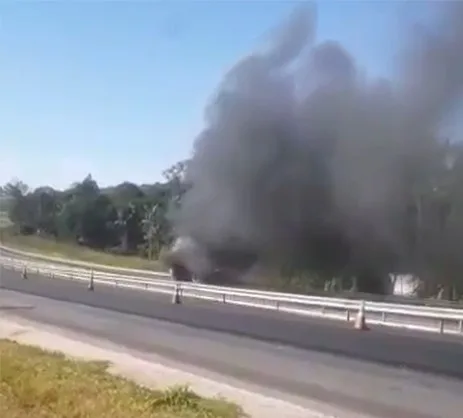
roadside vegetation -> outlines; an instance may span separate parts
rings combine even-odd
[[[443,145],[436,142],[435,153],[427,156],[440,170],[421,173],[419,193],[412,188],[402,202],[395,202],[401,209],[394,219],[399,232],[391,246],[385,242],[368,242],[369,234],[363,234],[359,247],[348,248],[341,233],[328,237],[316,247],[309,246],[306,251],[261,259],[258,271],[250,278],[249,286],[307,293],[339,295],[373,295],[384,298],[392,293],[394,277],[405,273],[418,278],[416,293],[420,298],[434,298],[458,302],[463,296],[463,260],[460,250],[463,246],[463,209],[461,189],[463,178],[463,147],[459,145]],[[128,182],[102,189],[90,175],[65,190],[56,190],[48,186],[32,189],[20,181],[9,183],[0,189],[0,199],[3,222],[1,240],[6,245],[57,257],[72,258],[83,261],[136,269],[165,270],[163,256],[175,238],[171,214],[181,207],[185,197],[193,187],[183,181],[189,161],[181,161],[164,172],[164,181],[152,184],[137,185]]]
[[[107,372],[107,364],[100,362],[86,362],[68,359],[63,354],[47,352],[35,347],[22,345],[8,340],[0,340],[0,416],[11,418],[41,417],[52,418],[74,417],[103,418],[239,418],[247,416],[238,406],[221,399],[206,399],[198,396],[185,387],[177,387],[163,391],[147,389],[123,378],[114,376]]]
[[[93,249],[70,242],[61,242],[52,237],[43,237],[35,235],[24,235],[18,234],[10,228],[2,230],[2,241],[4,245],[28,252],[33,252],[42,254],[46,256],[72,259],[86,262],[125,268],[153,270],[160,271],[165,270],[165,265],[157,260],[149,260],[140,256],[136,255],[113,254],[102,250]]]

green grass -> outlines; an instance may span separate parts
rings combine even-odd
[[[37,236],[31,236],[15,235],[10,233],[4,229],[2,236],[3,245],[29,252],[34,252],[53,257],[67,258],[86,262],[133,269],[142,269],[159,271],[165,270],[165,266],[160,261],[150,261],[141,257],[133,256],[116,255],[100,251],[93,250],[86,247],[44,238]]]
[[[47,352],[31,346],[21,345],[11,341],[0,339],[0,416],[11,418],[27,418],[31,417],[44,418],[198,418],[238,418],[247,416],[238,406],[221,399],[207,399],[200,397],[185,387],[176,387],[163,391],[144,388],[126,379],[114,376],[107,372],[107,364],[102,362],[87,362],[68,359],[63,354]]]

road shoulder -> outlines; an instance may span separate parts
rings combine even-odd
[[[335,411],[327,411],[330,407],[318,405],[317,409],[313,410],[279,399],[260,394],[243,387],[238,387],[219,381],[213,380],[200,374],[194,374],[180,367],[176,368],[165,359],[150,355],[149,361],[144,353],[121,347],[108,341],[101,340],[90,336],[24,319],[3,311],[0,320],[0,338],[6,338],[22,344],[33,345],[47,350],[64,352],[68,356],[86,360],[102,360],[111,362],[110,372],[132,379],[138,383],[149,387],[162,388],[174,385],[189,385],[192,390],[202,396],[209,397],[222,397],[238,404],[253,418],[312,418],[363,418],[363,416]]]

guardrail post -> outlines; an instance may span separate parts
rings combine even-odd
[[[441,319],[440,322],[439,327],[439,331],[442,335],[444,332],[444,319]]]
[[[90,275],[90,279],[89,283],[88,288],[89,291],[93,291],[94,289],[94,274],[93,270],[91,270]]]
[[[175,286],[174,292],[172,298],[172,303],[175,304],[179,304],[181,303],[180,294],[180,287],[177,283]]]
[[[24,280],[28,278],[27,269],[26,265],[24,265],[23,268],[21,276]]]
[[[350,311],[351,310],[347,309],[346,314],[346,321],[349,322],[350,322]]]
[[[462,333],[463,333],[463,320],[460,320],[459,323],[459,332]]]

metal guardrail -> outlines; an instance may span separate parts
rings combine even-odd
[[[110,272],[112,274],[126,274],[140,278],[151,279],[170,279],[170,275],[162,271],[152,271],[144,269],[133,269],[86,262],[58,257],[46,256],[36,252],[28,252],[5,246],[0,243],[0,254],[9,254],[17,257],[54,263],[70,266],[80,267],[102,271]],[[323,299],[334,298],[349,299],[360,304],[362,300],[374,301],[380,303],[388,303],[395,306],[400,305],[418,306],[438,308],[463,309],[463,303],[445,303],[445,301],[438,301],[431,299],[410,299],[391,296],[385,298],[381,298],[373,294],[349,294],[327,295],[317,295]],[[292,294],[287,290],[281,292],[288,295]],[[239,286],[240,289],[246,289],[246,286]]]
[[[195,298],[229,304],[240,305],[301,315],[351,322],[355,321],[359,309],[364,309],[365,319],[368,324],[396,327],[446,334],[453,334],[463,336],[463,309],[438,308],[414,306],[337,298],[291,294],[189,283],[180,283],[169,280],[141,277],[134,275],[125,275],[91,269],[87,269],[32,260],[23,260],[12,257],[4,256],[0,258],[1,267],[23,272],[23,276],[28,277],[29,273],[34,273],[59,279],[78,280],[87,283],[90,290],[94,289],[95,284],[135,289],[143,291],[172,295],[173,303],[179,303],[182,298]]]
[[[34,260],[45,261],[53,263],[64,264],[68,266],[82,267],[83,268],[114,272],[114,271],[137,275],[142,275],[146,277],[170,277],[169,273],[163,272],[138,269],[133,269],[115,266],[110,266],[102,264],[73,260],[60,257],[56,257],[46,256],[38,253],[22,251],[15,248],[8,247],[0,244],[0,251],[9,254]]]

